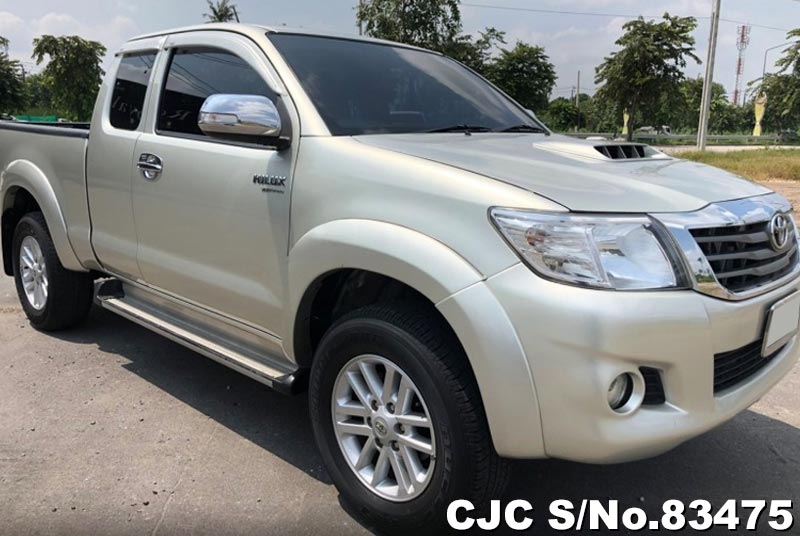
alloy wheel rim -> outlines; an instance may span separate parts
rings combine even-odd
[[[402,369],[388,359],[375,355],[362,355],[354,358],[345,365],[337,377],[332,395],[332,416],[335,435],[340,448],[351,470],[372,493],[392,502],[406,502],[418,497],[427,487],[432,479],[436,458],[434,425],[425,402],[416,386]]]
[[[23,289],[26,297],[29,303],[35,310],[40,311],[45,308],[49,292],[49,283],[47,270],[42,250],[37,240],[32,236],[26,236],[21,243],[20,254],[20,266]]]

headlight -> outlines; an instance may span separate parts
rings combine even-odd
[[[677,288],[683,286],[682,270],[666,245],[661,240],[652,220],[645,216],[623,216],[579,215],[564,213],[542,213],[501,208],[494,208],[489,214],[501,233],[527,264],[543,277],[567,283],[598,288],[628,290]]]

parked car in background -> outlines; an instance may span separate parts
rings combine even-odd
[[[663,125],[658,127],[648,126],[640,127],[635,131],[640,134],[651,135],[671,135],[672,133],[671,127],[667,125]]]

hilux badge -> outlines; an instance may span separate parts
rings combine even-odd
[[[260,185],[285,187],[285,185],[287,178],[284,176],[262,175],[254,175],[253,179],[253,183]]]
[[[785,249],[789,242],[789,239],[792,226],[788,217],[784,214],[779,213],[774,215],[769,224],[768,231],[770,241],[772,248],[776,251],[781,251]]]

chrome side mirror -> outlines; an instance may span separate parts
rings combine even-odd
[[[268,97],[254,95],[215,94],[208,97],[202,105],[198,119],[198,126],[206,134],[210,136],[239,136],[269,138],[276,138],[281,134],[282,126],[279,112],[275,104]]]

